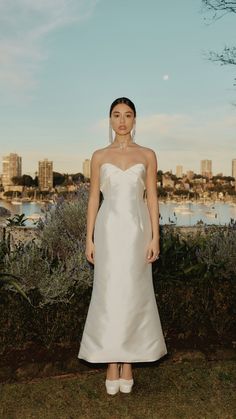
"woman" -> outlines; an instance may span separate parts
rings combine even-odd
[[[132,362],[150,362],[158,359],[167,353],[154,292],[152,277],[152,264],[159,256],[159,215],[157,195],[157,162],[155,153],[152,149],[139,145],[134,141],[136,116],[135,106],[130,99],[123,97],[115,100],[110,106],[110,145],[94,152],[91,159],[91,174],[87,218],[86,258],[94,265],[94,280],[91,298],[83,333],[78,357],[94,363],[104,362],[108,364],[105,385],[108,394],[115,394],[119,391],[129,393],[134,383],[132,368]],[[99,209],[100,189],[103,194],[104,199]],[[143,197],[146,188],[146,201]],[[114,140],[112,136],[113,130],[115,134]]]

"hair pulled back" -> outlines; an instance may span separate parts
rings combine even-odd
[[[113,109],[116,105],[124,103],[132,109],[134,113],[134,117],[136,117],[136,109],[134,103],[129,99],[125,97],[120,97],[113,101],[110,107],[109,117],[110,116],[111,118],[111,114]]]

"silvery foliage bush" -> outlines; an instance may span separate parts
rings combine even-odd
[[[206,230],[206,239],[204,242],[204,246],[201,246],[197,251],[197,257],[200,263],[205,264],[205,275],[212,278],[227,279],[236,279],[236,224],[230,224],[229,226],[223,227],[216,226],[212,227],[208,227]]]
[[[10,272],[23,277],[24,281],[21,285],[26,292],[36,287],[40,292],[42,296],[42,305],[44,304],[62,301],[66,302],[73,296],[77,289],[86,288],[92,286],[93,274],[93,267],[88,262],[85,255],[86,223],[86,216],[88,192],[85,187],[81,188],[76,197],[70,201],[61,199],[46,215],[45,222],[40,224],[40,246],[33,241],[24,246],[21,246],[18,250],[6,257],[5,261],[6,269]]]

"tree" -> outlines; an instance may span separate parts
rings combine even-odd
[[[38,178],[37,174],[34,179],[35,188],[36,187],[40,186],[39,185]]]
[[[12,178],[14,185],[19,185],[23,186],[30,187],[35,185],[34,181],[32,177],[28,175],[24,175],[22,176],[17,176]]]
[[[73,174],[72,177],[73,181],[77,183],[81,183],[80,182],[84,183],[85,179],[85,177],[82,173],[78,172],[80,173]]]
[[[23,186],[29,187],[34,186],[34,181],[32,177],[28,175],[24,175],[22,176]]]
[[[208,10],[212,12],[213,12],[213,19],[218,19],[225,15],[229,13],[236,13],[236,1],[234,0],[202,0],[204,7]]]
[[[162,186],[162,179],[163,171],[162,170],[158,170],[157,173],[157,181],[161,183]]]
[[[20,186],[18,185],[22,186],[22,176],[15,176],[11,178],[11,180],[13,183],[15,185]]]
[[[217,20],[229,13],[234,13],[236,16],[236,0],[202,0],[205,9],[213,13],[212,17],[213,21]],[[222,65],[236,65],[236,46],[229,47],[225,46],[222,52],[218,53],[214,51],[210,51],[209,55],[209,59],[214,62],[218,62]]]
[[[162,197],[166,197],[168,194],[166,190],[161,186],[159,187],[158,188],[158,196]]]
[[[65,175],[57,172],[53,172],[53,186],[57,186],[62,185],[65,181]]]

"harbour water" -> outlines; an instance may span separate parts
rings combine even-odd
[[[236,203],[219,201],[215,202],[190,202],[192,201],[182,202],[168,201],[164,202],[160,201],[159,205],[160,209],[160,224],[175,224],[178,226],[194,226],[200,221],[206,224],[225,225],[229,224],[232,220],[236,221]],[[13,204],[6,201],[0,200],[0,206],[7,208],[11,213],[11,217],[15,215],[24,213],[26,218],[29,217],[25,225],[33,226],[35,222],[40,217],[43,219],[45,212],[45,207],[49,205],[42,202],[22,202]],[[2,224],[6,221],[0,219],[0,224]]]
[[[230,202],[220,202],[222,201],[214,202],[190,202],[178,203],[171,201],[165,203],[160,201],[160,224],[169,224],[173,223],[179,226],[193,226],[202,221],[204,224],[227,225],[232,221],[236,221],[236,203]]]
[[[36,221],[40,218],[44,219],[43,218],[45,213],[46,205],[43,201],[42,203],[32,201],[26,202],[21,202],[13,204],[11,202],[3,200],[0,200],[0,207],[3,207],[7,209],[11,212],[10,218],[14,217],[14,215],[21,214],[25,213],[25,218],[29,218],[28,219],[25,224],[25,225],[30,226],[34,226]],[[0,225],[6,224],[5,223],[5,219],[1,218],[0,219]]]

